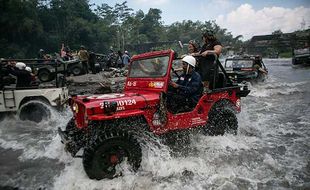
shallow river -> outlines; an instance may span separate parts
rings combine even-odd
[[[51,121],[38,124],[19,121],[14,118],[7,118],[0,123],[0,189],[53,189],[57,190],[64,189],[70,190],[109,189],[131,189],[135,190],[154,189],[180,190],[203,189],[233,190],[242,189],[310,189],[310,68],[301,67],[293,68],[290,59],[280,59],[276,60],[264,60],[269,70],[269,76],[266,82],[258,85],[250,86],[251,92],[249,96],[242,99],[242,112],[238,115],[239,125],[238,136],[229,135],[213,137],[196,134],[192,135],[187,153],[177,156],[172,154],[165,145],[144,147],[142,165],[137,174],[129,171],[124,171],[124,176],[111,180],[96,181],[88,179],[83,169],[82,160],[77,158],[73,158],[63,150],[63,146],[57,133],[57,127],[63,127],[71,117],[69,110],[61,115],[55,112]]]

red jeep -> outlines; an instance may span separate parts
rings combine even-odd
[[[240,111],[240,98],[248,95],[249,91],[246,86],[242,87],[230,82],[224,69],[218,60],[214,63],[221,69],[216,71],[216,75],[215,88],[207,93],[202,92],[200,100],[192,110],[183,111],[176,113],[171,113],[167,107],[165,95],[168,91],[168,83],[175,77],[173,66],[181,61],[173,50],[166,50],[162,51],[156,51],[133,56],[131,62],[128,75],[123,93],[119,93],[85,96],[74,96],[70,99],[69,103],[73,112],[73,117],[68,124],[65,131],[59,129],[59,133],[67,151],[77,158],[76,154],[80,149],[84,149],[83,156],[83,162],[84,168],[88,176],[93,179],[112,178],[118,176],[115,167],[126,159],[134,171],[139,168],[142,157],[141,143],[146,133],[151,133],[156,135],[160,135],[177,132],[183,130],[200,127],[203,131],[213,135],[223,135],[225,132],[236,133],[238,125],[237,119],[235,113]],[[160,67],[154,66],[159,60],[161,64]]]

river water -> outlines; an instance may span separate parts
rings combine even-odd
[[[242,99],[242,111],[238,116],[239,124],[238,135],[229,135],[212,137],[195,134],[191,135],[191,140],[187,148],[187,153],[178,155],[171,154],[168,147],[162,144],[158,146],[147,146],[143,148],[143,161],[140,169],[136,174],[124,169],[124,176],[111,180],[105,180],[97,181],[88,179],[83,169],[82,160],[78,158],[73,158],[63,150],[63,146],[57,133],[57,127],[63,127],[71,117],[70,110],[60,114],[54,111],[52,121],[37,124],[19,121],[13,117],[7,118],[0,123],[0,189],[44,189],[87,190],[96,189],[113,190],[124,189],[141,190],[148,189],[152,190],[163,189],[172,190],[211,189],[224,190],[251,189],[256,190],[267,189],[310,189],[310,67],[291,67],[291,59],[272,59],[264,61],[269,70],[269,75],[266,82],[250,86],[251,92],[248,97]]]

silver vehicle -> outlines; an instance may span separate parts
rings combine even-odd
[[[9,114],[17,114],[21,120],[30,120],[35,122],[39,122],[45,119],[48,119],[51,115],[51,107],[61,111],[66,105],[68,98],[68,91],[67,87],[60,86],[61,82],[58,76],[56,80],[56,85],[51,86],[41,85],[34,85],[30,87],[16,88],[14,82],[16,80],[7,80],[8,75],[5,70],[5,62],[0,61],[1,66],[0,71],[0,119]],[[64,82],[61,83],[64,84]]]
[[[293,65],[298,65],[302,64],[309,65],[310,63],[310,49],[308,46],[307,48],[299,49],[294,49],[293,53],[292,62]]]
[[[65,105],[65,104],[68,99],[68,90],[66,87],[56,88],[44,88],[26,89],[4,88],[0,90],[0,114],[3,116],[9,113],[17,113],[22,120],[29,120],[39,122],[50,117],[50,111],[47,107],[53,107],[57,109],[62,109]]]

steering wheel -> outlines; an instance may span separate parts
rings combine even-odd
[[[178,71],[174,71],[176,70],[172,67],[171,68],[172,70],[175,75],[177,76],[178,80],[180,80],[180,75],[176,72]]]

